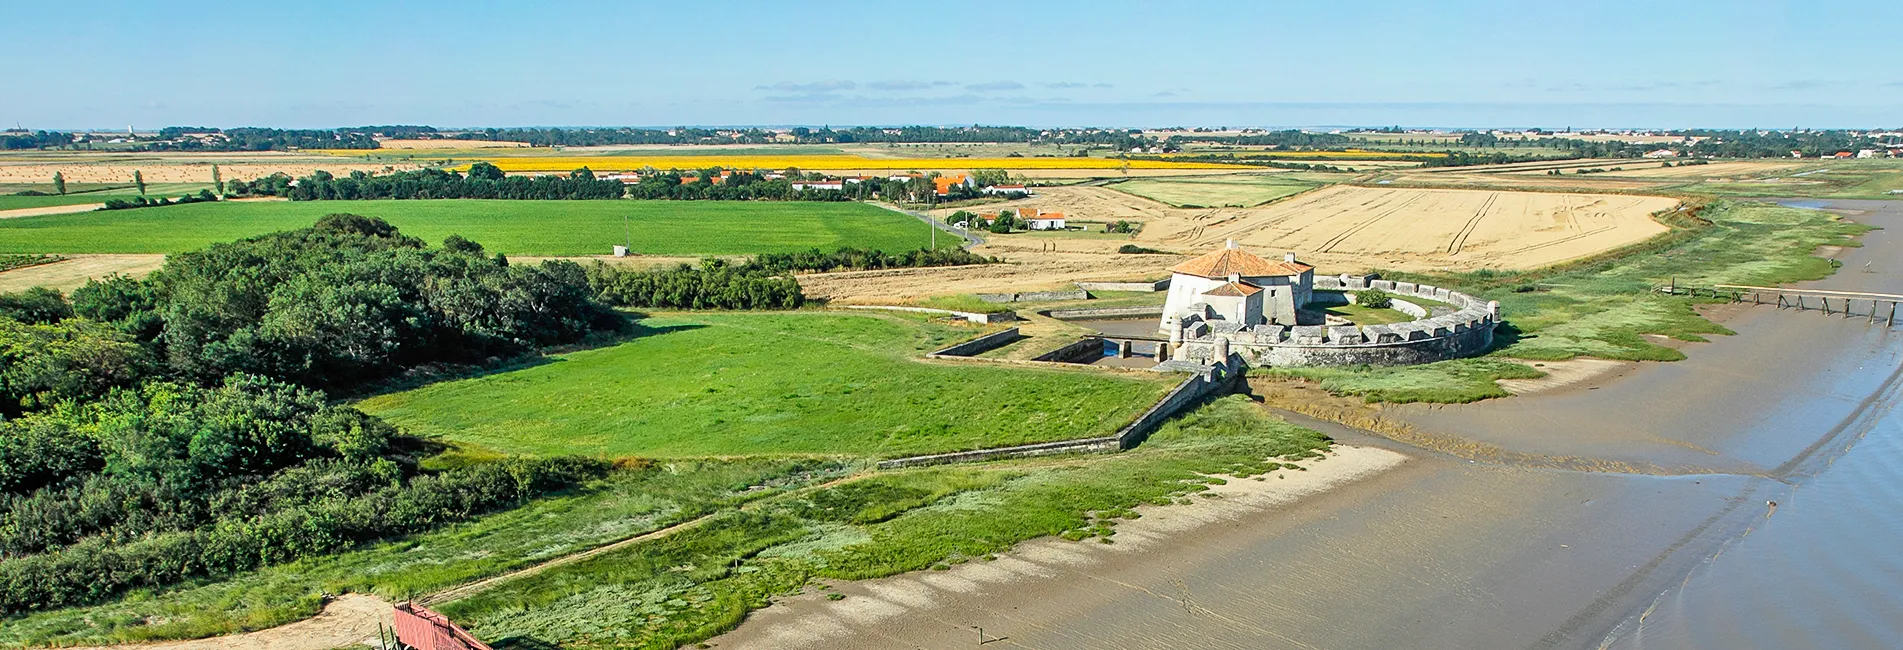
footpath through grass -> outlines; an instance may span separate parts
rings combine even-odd
[[[602,255],[628,240],[635,253],[659,255],[735,255],[852,247],[900,252],[930,245],[929,227],[908,216],[865,204],[843,202],[634,201],[486,200],[434,200],[222,202],[0,220],[0,253],[173,253],[259,234],[301,228],[329,213],[351,213],[384,218],[407,234],[435,243],[454,233],[484,244],[491,251],[509,254],[559,256]],[[949,246],[956,238],[940,237]]]
[[[1110,434],[1155,402],[1178,377],[918,361],[920,353],[978,334],[978,330],[895,317],[821,312],[789,313],[691,313],[643,319],[644,335],[616,346],[555,356],[538,366],[370,398],[357,406],[412,433],[508,453],[665,457],[770,454],[897,456],[1029,443]]]
[[[1680,223],[1663,238],[1605,258],[1543,270],[1507,273],[1486,271],[1449,275],[1387,274],[1393,278],[1455,288],[1499,301],[1506,324],[1499,333],[1501,342],[1489,359],[1468,359],[1404,368],[1267,368],[1256,371],[1257,375],[1318,381],[1332,393],[1388,402],[1466,402],[1504,395],[1492,379],[1538,376],[1531,367],[1499,361],[1498,357],[1560,361],[1580,356],[1620,360],[1676,361],[1685,358],[1682,352],[1647,339],[1646,335],[1660,335],[1683,341],[1704,341],[1708,335],[1729,334],[1729,330],[1695,313],[1694,306],[1711,300],[1661,294],[1654,289],[1675,280],[1682,286],[1709,287],[1716,284],[1771,285],[1824,278],[1834,272],[1834,262],[1812,254],[1823,245],[1856,246],[1853,237],[1870,229],[1823,211],[1781,207],[1767,204],[1720,201],[1706,206],[1699,215],[1710,223]]]

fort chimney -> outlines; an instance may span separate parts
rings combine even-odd
[[[1288,251],[1290,252],[1285,253],[1285,262],[1292,263],[1296,262],[1296,254],[1292,251]]]

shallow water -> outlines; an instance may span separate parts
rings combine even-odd
[[[1903,648],[1903,445],[1903,382],[1896,358],[1903,332],[1878,328],[1863,335],[1880,338],[1880,347],[1837,378],[1814,378],[1807,385],[1877,382],[1876,386],[1813,452],[1795,459],[1774,502],[1760,506],[1765,515],[1691,571],[1682,584],[1661,594],[1642,614],[1627,619],[1608,639],[1607,647],[1640,649],[1767,648]],[[1843,272],[1816,284],[1834,288],[1903,293],[1903,279],[1896,258],[1896,229],[1903,228],[1903,202],[1793,201],[1785,205],[1873,210],[1853,218],[1892,229],[1870,233]],[[1871,272],[1857,271],[1865,260],[1874,262]]]

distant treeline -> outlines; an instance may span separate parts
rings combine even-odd
[[[479,199],[558,200],[621,199],[625,188],[619,181],[598,179],[584,167],[566,176],[508,176],[489,163],[474,163],[468,175],[433,169],[397,172],[385,175],[372,175],[358,170],[342,178],[321,170],[292,183],[288,177],[276,176],[228,184],[229,191],[236,196],[281,196],[295,201],[389,199]]]
[[[636,144],[761,144],[784,143],[809,144],[868,143],[1037,143],[1059,145],[1106,145],[1121,148],[1154,144],[1156,139],[1141,134],[1138,130],[1112,129],[1061,129],[1045,130],[1017,127],[975,125],[970,127],[907,126],[894,128],[856,127],[838,129],[797,127],[784,134],[759,129],[719,130],[701,128],[651,129],[627,128],[494,128],[454,134],[451,139],[523,142],[537,146],[590,146]]]
[[[983,197],[976,187],[954,186],[942,197],[935,197],[935,185],[928,177],[870,178],[843,184],[843,190],[794,189],[794,179],[770,179],[753,172],[731,172],[723,178],[718,168],[689,172],[645,170],[641,182],[626,186],[620,180],[601,179],[585,166],[565,176],[508,176],[489,162],[475,162],[467,173],[430,169],[374,175],[358,170],[340,178],[322,170],[295,180],[283,174],[226,183],[231,196],[278,196],[295,200],[438,199],[586,200],[604,199],[830,201],[869,200],[874,198],[918,202],[933,198],[948,202]],[[993,184],[1004,181],[1002,170],[977,170],[973,176]],[[162,204],[154,201],[145,203],[130,202],[122,208]],[[813,179],[819,174],[803,174]]]
[[[821,272],[841,270],[868,270],[966,265],[975,264],[1000,263],[1001,259],[977,254],[958,248],[938,249],[934,250],[922,248],[895,254],[874,250],[843,247],[828,254],[817,249],[794,253],[769,253],[757,255],[743,265],[742,269],[778,273],[801,271]]]

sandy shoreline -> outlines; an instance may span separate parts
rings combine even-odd
[[[1226,484],[1214,485],[1188,505],[1138,507],[1141,518],[1119,523],[1113,544],[1045,538],[1026,542],[994,561],[974,561],[943,571],[922,571],[881,579],[834,583],[831,591],[812,591],[780,601],[766,609],[753,612],[739,629],[709,641],[712,646],[735,648],[806,648],[879,647],[855,642],[885,624],[919,615],[941,601],[975,599],[1053,578],[1059,574],[1112,563],[1162,561],[1177,538],[1196,531],[1259,516],[1319,494],[1337,489],[1401,466],[1409,457],[1383,448],[1337,445],[1324,458],[1299,463],[1307,471],[1280,470],[1256,479],[1225,477]],[[842,601],[827,600],[826,593],[844,594]],[[851,639],[842,639],[840,632],[857,631]]]

